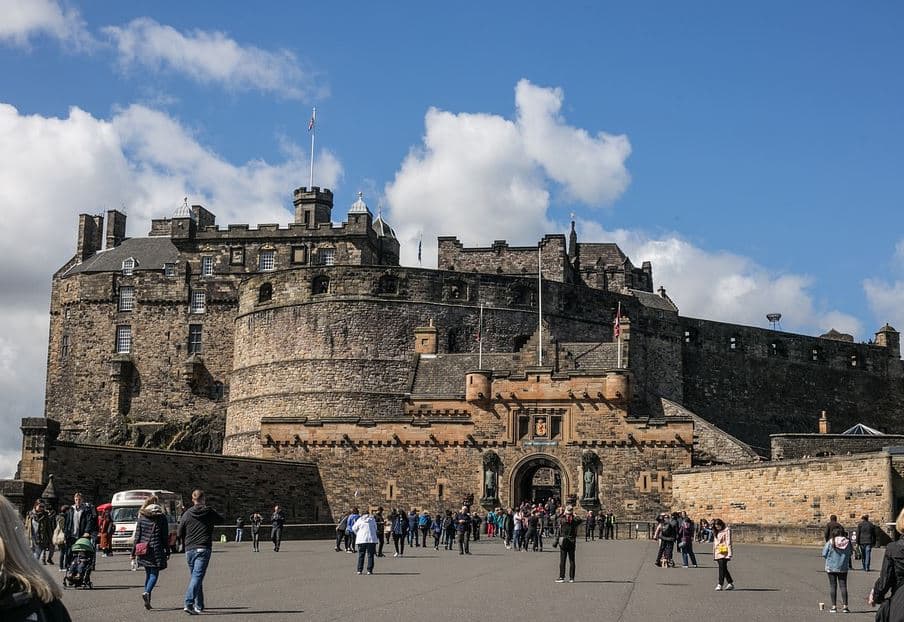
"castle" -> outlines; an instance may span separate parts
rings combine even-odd
[[[904,432],[899,413],[904,399],[899,334],[886,324],[868,344],[834,333],[813,337],[684,317],[662,287],[656,293],[649,261],[637,268],[616,244],[579,242],[573,223],[569,236],[548,234],[534,247],[514,247],[501,240],[486,248],[466,248],[454,237],[439,237],[437,269],[399,267],[399,241],[382,215],[375,218],[360,195],[337,227],[331,191],[314,187],[294,190],[295,220],[285,228],[275,224],[216,226],[214,215],[202,206],[183,204],[171,217],[153,221],[148,237],[125,238],[125,215],[115,210],[104,216],[80,215],[75,255],[53,275],[45,416],[61,424],[53,436],[63,442],[148,447],[294,461],[316,467],[324,489],[314,513],[321,518],[362,499],[387,505],[448,506],[468,497],[487,508],[552,495],[577,498],[585,508],[613,508],[621,516],[648,516],[670,502],[673,472],[703,464],[749,464],[768,453],[771,434],[812,431],[819,411],[830,410],[834,426],[846,427],[861,422],[894,434]]]

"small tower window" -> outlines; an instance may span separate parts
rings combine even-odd
[[[275,269],[275,250],[261,250],[259,257],[259,271],[271,271]]]
[[[61,339],[60,354],[60,360],[65,361],[68,359],[70,346],[70,339],[69,335],[63,335]]]
[[[330,278],[324,275],[319,275],[312,280],[311,290],[313,294],[325,294],[329,292]]]
[[[118,325],[116,328],[116,336],[115,349],[117,353],[127,354],[131,352],[132,339],[131,326],[129,325]]]
[[[189,324],[188,347],[188,354],[201,354],[203,347],[203,326],[199,324]]]
[[[258,299],[258,303],[264,303],[268,302],[272,300],[273,292],[273,288],[271,283],[263,283],[259,288]]]
[[[122,274],[125,276],[129,276],[133,275],[134,270],[137,264],[136,259],[130,257],[122,261]]]
[[[203,256],[201,263],[201,276],[213,276],[213,256]]]

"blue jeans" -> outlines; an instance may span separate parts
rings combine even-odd
[[[191,575],[190,581],[185,596],[185,604],[188,608],[194,606],[199,609],[204,609],[203,580],[207,570],[211,555],[211,548],[196,547],[186,550],[186,559]]]
[[[235,541],[238,542],[242,542],[243,536],[243,529],[241,528],[237,528],[236,531]]]
[[[145,567],[146,575],[146,580],[144,590],[144,592],[150,594],[154,588],[158,578],[159,570],[158,568]]]
[[[862,557],[863,570],[868,571],[870,570],[871,554],[872,544],[862,544],[860,545]]]
[[[367,559],[367,572],[372,573],[374,566],[374,560],[376,548],[376,543],[362,543],[357,545],[357,572],[363,572],[365,560],[365,554]]]
[[[683,547],[679,547],[682,555],[683,566],[686,567],[688,566],[689,557],[693,565],[697,567],[697,562],[695,554],[693,550],[693,542],[687,542]]]

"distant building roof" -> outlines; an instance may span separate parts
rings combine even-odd
[[[674,312],[678,312],[678,309],[670,299],[654,293],[633,289],[629,292],[637,298],[641,304],[648,308],[663,310]]]
[[[169,237],[151,237],[126,239],[117,247],[98,252],[81,263],[71,267],[65,275],[93,272],[115,272],[121,270],[123,261],[129,258],[134,258],[136,262],[135,270],[162,270],[165,263],[175,263],[179,258],[179,252]]]
[[[615,243],[578,243],[578,251],[582,268],[588,268],[593,266],[599,262],[603,266],[621,266],[627,258],[627,257]]]
[[[859,423],[840,434],[845,435],[874,436],[885,436],[885,434],[875,429],[860,423]]]
[[[853,343],[854,339],[852,335],[848,334],[842,333],[832,328],[826,333],[820,336],[822,338]]]
[[[390,225],[379,215],[375,221],[374,219],[372,226],[379,237],[396,238],[396,234]]]

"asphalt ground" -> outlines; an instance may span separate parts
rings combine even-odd
[[[657,543],[643,540],[578,542],[576,583],[557,584],[559,552],[549,547],[542,553],[508,551],[499,540],[471,542],[472,556],[428,548],[407,548],[403,558],[393,558],[391,543],[385,550],[387,557],[377,559],[374,576],[355,575],[356,555],[334,551],[333,541],[286,541],[277,554],[262,541],[260,553],[252,553],[250,543],[216,543],[205,583],[206,611],[200,616],[226,616],[235,620],[273,621],[426,620],[433,622],[469,619],[492,620],[537,619],[565,616],[569,619],[628,621],[737,620],[741,621],[822,620],[829,617],[828,584],[819,548],[737,545],[730,569],[736,581],[734,591],[714,592],[718,572],[708,545],[697,545],[699,568],[660,568],[653,565]],[[141,599],[145,571],[130,572],[128,555],[118,553],[111,558],[98,557],[93,590],[65,590],[63,601],[75,621],[180,620],[191,618],[181,610],[189,573],[183,555],[174,555],[153,593],[153,611],[144,610]],[[879,572],[884,549],[874,551],[874,569],[870,574],[857,570],[849,573],[851,615],[836,614],[844,619],[873,620],[875,611],[864,602]],[[825,612],[819,612],[819,602],[826,603]]]

